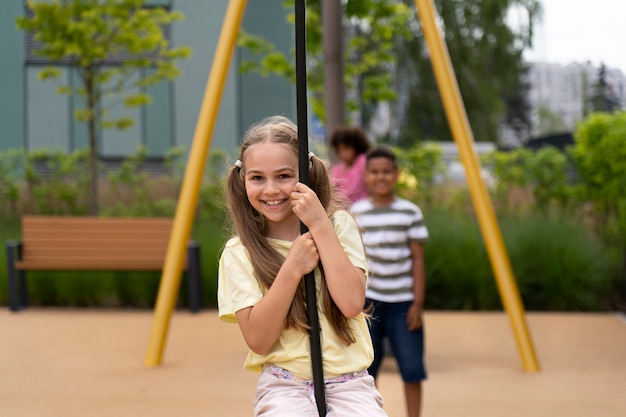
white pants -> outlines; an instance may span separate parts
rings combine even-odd
[[[264,370],[259,378],[254,405],[254,412],[256,417],[319,417],[316,403],[311,388],[311,382],[303,382],[278,377]],[[383,400],[375,385],[373,377],[367,376],[340,382],[330,382],[325,385],[325,397],[327,408],[327,417],[388,417],[382,408]]]

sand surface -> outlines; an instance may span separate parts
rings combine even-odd
[[[31,309],[14,314],[5,309],[0,312],[0,417],[140,417],[251,416],[257,374],[243,370],[242,365],[246,350],[237,326],[220,322],[214,309],[195,314],[180,309],[172,315],[167,335],[162,364],[154,368],[145,368],[144,363],[154,316],[152,311]],[[541,369],[538,373],[525,372],[507,316],[503,313],[426,312],[426,356],[429,378],[424,384],[423,417],[494,417],[591,416],[626,417],[626,320],[623,314],[526,313],[528,328]],[[386,358],[378,385],[385,399],[385,408],[390,417],[405,416],[402,386],[393,358]]]

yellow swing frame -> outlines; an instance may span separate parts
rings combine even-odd
[[[526,372],[538,372],[540,369],[525,319],[524,309],[488,191],[480,173],[480,163],[474,147],[474,141],[446,45],[436,24],[436,14],[433,0],[415,0],[427,44],[431,53],[431,61],[449,124],[465,170],[471,197],[496,281],[501,300],[513,330],[523,367]],[[199,115],[174,219],[158,293],[148,347],[144,363],[148,367],[155,367],[161,364],[169,324],[178,294],[185,255],[186,243],[189,239],[207,155],[209,150],[226,78],[246,4],[246,0],[230,0],[225,17]]]

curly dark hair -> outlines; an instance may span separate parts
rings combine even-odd
[[[352,147],[355,149],[357,155],[364,154],[369,150],[371,146],[366,133],[361,127],[353,126],[340,126],[335,129],[332,134],[330,140],[330,145],[336,151],[339,145],[344,145]]]

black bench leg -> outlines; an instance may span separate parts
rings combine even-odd
[[[15,262],[21,258],[21,253],[22,247],[20,241],[14,241],[6,243],[7,270],[8,286],[8,298],[9,309],[14,312],[18,311],[22,308],[28,305],[25,271],[17,271],[15,268]]]
[[[20,270],[18,273],[19,295],[20,297],[20,308],[24,309],[28,306],[29,302],[28,297],[28,292],[26,276],[26,271]]]
[[[188,292],[189,308],[191,312],[195,313],[201,311],[202,297],[202,289],[199,245],[195,242],[190,242],[187,249],[188,265],[189,265],[188,272]]]

